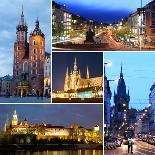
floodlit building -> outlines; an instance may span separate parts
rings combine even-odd
[[[13,135],[16,134],[16,135],[25,134],[34,134],[38,140],[41,139],[51,139],[55,138],[64,139],[70,139],[81,141],[90,142],[103,143],[102,139],[102,135],[101,135],[99,126],[97,124],[93,129],[89,129],[79,126],[75,123],[74,123],[68,128],[67,128],[63,126],[54,126],[50,124],[44,124],[46,123],[38,124],[29,124],[29,123],[26,118],[23,122],[20,122],[19,124],[18,117],[16,111],[14,109],[12,121],[9,120],[7,116],[7,119],[4,128],[5,133]]]
[[[86,76],[85,78],[81,77],[80,69],[79,71],[78,68],[76,58],[75,59],[74,63],[73,72],[71,69],[70,73],[67,67],[64,85],[64,91],[57,91],[52,93],[53,98],[92,98],[103,97],[103,77],[95,77],[91,78],[90,75],[89,67],[87,65],[86,70]]]

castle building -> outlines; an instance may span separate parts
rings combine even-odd
[[[67,128],[63,126],[55,126],[51,124],[44,124],[46,123],[38,124],[29,124],[26,118],[24,121],[25,122],[18,122],[18,117],[15,109],[13,113],[12,121],[9,120],[7,116],[7,119],[4,128],[4,132],[11,135],[30,134],[36,135],[36,138],[37,140],[42,139],[49,139],[49,140],[54,138],[65,139],[65,140],[70,139],[81,141],[82,140],[86,142],[90,142],[89,141],[103,144],[102,134],[100,132],[100,127],[97,125],[94,126],[94,128],[90,129],[78,126],[76,123],[70,124],[72,125],[68,128]]]
[[[53,91],[53,98],[88,98],[103,97],[103,77],[96,77],[90,78],[90,74],[88,66],[87,65],[86,72],[86,77],[84,78],[82,78],[80,71],[79,69],[78,71],[77,61],[75,57],[75,59],[73,68],[73,72],[72,69],[70,73],[69,74],[68,66],[66,72],[64,86],[64,91],[62,92],[54,93]]]
[[[122,67],[121,65],[121,69],[120,78],[118,82],[117,91],[117,92],[116,94],[114,90],[114,101],[115,105],[114,114],[114,124],[113,124],[115,129],[118,131],[118,129],[122,126],[127,126],[127,115],[129,108],[129,100],[130,102],[129,89],[127,93],[126,91],[126,86],[123,76]]]
[[[46,53],[45,50],[45,36],[43,32],[41,30],[39,26],[39,22],[38,18],[37,18],[33,32],[30,33],[29,38],[28,37],[27,35],[28,31],[28,27],[25,21],[23,11],[22,9],[22,12],[19,24],[17,25],[16,32],[16,40],[14,44],[14,54],[13,75],[13,95],[17,95],[24,96],[31,94],[43,94],[44,90],[44,65]],[[29,39],[29,43],[28,40],[28,38]]]

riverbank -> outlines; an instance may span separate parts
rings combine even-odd
[[[48,150],[86,150],[84,149],[91,150],[103,150],[103,145],[95,144],[11,144],[3,145],[5,144],[1,145],[3,144],[0,145],[0,150],[33,150],[31,151],[39,150],[43,151]]]

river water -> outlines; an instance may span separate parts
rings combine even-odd
[[[41,152],[41,151],[36,152],[26,151],[14,151],[16,152],[12,151],[8,151],[10,152],[5,151],[5,153],[0,151],[0,155],[103,155],[103,151],[101,150],[77,150],[73,151],[69,150],[64,150],[66,151],[45,151]]]

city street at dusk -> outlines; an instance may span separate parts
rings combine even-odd
[[[130,152],[132,152],[137,155],[153,155],[155,150],[155,93],[155,71],[153,66],[155,66],[154,57],[155,59],[155,52],[106,52],[104,54],[104,147],[106,155],[113,155],[117,154],[121,155],[126,155],[128,152],[128,147]]]
[[[133,153],[135,155],[153,155],[155,152],[155,146],[153,146],[149,144],[148,144],[145,142],[139,141],[135,141],[133,148]],[[128,146],[126,145],[122,145],[122,146],[112,150],[107,150],[103,153],[105,153],[105,155],[125,155],[132,154],[132,153],[128,153]]]

